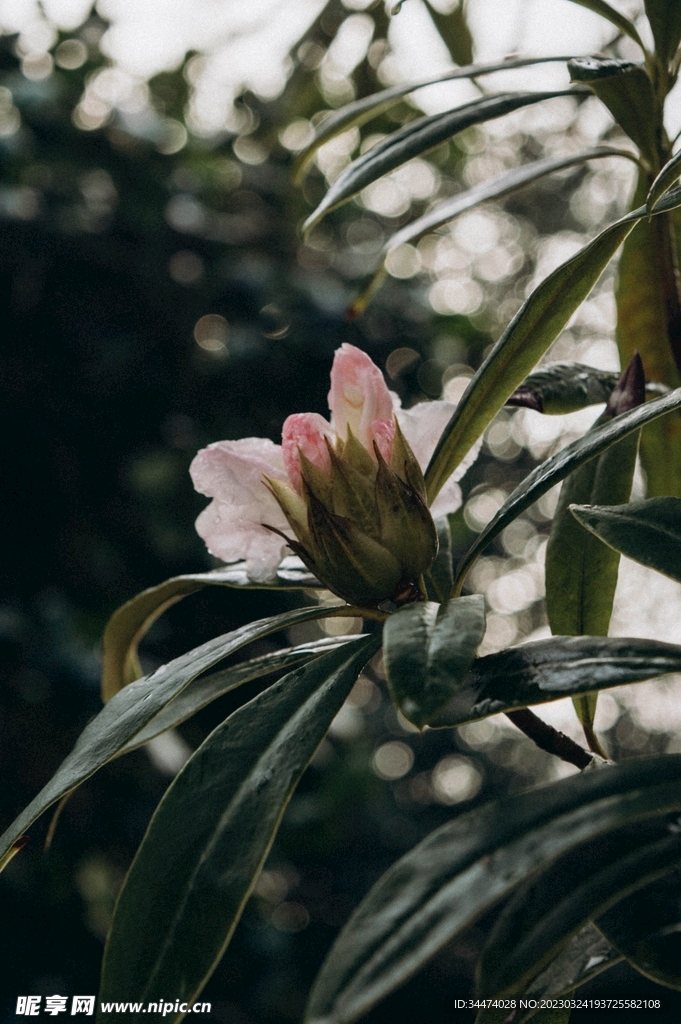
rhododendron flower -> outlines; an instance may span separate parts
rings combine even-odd
[[[390,393],[379,369],[364,352],[346,343],[334,355],[329,396],[330,422],[314,412],[290,415],[283,425],[281,446],[260,438],[216,442],[198,453],[189,469],[197,491],[214,499],[197,519],[196,527],[211,553],[227,563],[245,558],[250,576],[263,582],[273,577],[288,547],[298,554],[325,586],[352,603],[372,606],[389,599],[400,603],[424,596],[422,578],[437,554],[437,535],[432,518],[457,510],[462,500],[457,480],[463,475],[471,458],[451,478],[428,510],[422,473],[455,406],[445,401],[426,402],[402,411],[398,398]]]

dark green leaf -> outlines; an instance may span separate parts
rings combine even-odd
[[[656,53],[663,65],[667,65],[674,56],[681,39],[681,6],[677,0],[644,0],[646,14],[650,23],[655,43]]]
[[[470,65],[473,59],[473,38],[467,23],[464,0],[460,0],[454,9],[444,13],[433,4],[428,1],[428,11],[452,57],[457,66]]]
[[[676,580],[681,581],[681,498],[667,497],[634,502],[613,507],[581,506],[571,506],[571,513],[581,524],[613,549]]]
[[[630,824],[681,809],[681,755],[668,756],[637,760],[578,775],[546,787],[489,804],[462,815],[437,830],[389,869],[358,907],[336,941],[314,985],[305,1020],[319,1024],[351,1024],[394,989],[399,987],[434,955],[519,884],[544,869],[569,850]]]
[[[473,101],[463,106],[438,114],[425,116],[409,123],[389,136],[352,162],[333,182],[322,201],[303,225],[303,233],[309,232],[326,214],[351,198],[371,183],[416,156],[420,156],[469,127],[504,115],[518,109],[553,97],[573,94],[569,89],[538,93],[505,93]]]
[[[558,997],[583,984],[622,960],[622,954],[611,945],[595,925],[589,923],[572,937],[568,944],[529,984],[524,994],[529,998],[536,999]],[[517,1024],[525,1024],[522,1016],[518,1018]]]
[[[449,523],[445,517],[435,522],[438,535],[438,553],[434,562],[424,577],[428,599],[442,604],[448,600],[451,593],[453,581],[453,573],[451,535]]]
[[[252,589],[296,589],[321,587],[320,583],[297,558],[284,559],[275,579],[269,583],[255,582],[247,574],[244,561],[205,573],[185,575],[171,578],[138,594],[116,610],[108,621],[103,637],[102,666],[102,700],[106,702],[123,687],[142,676],[137,653],[139,643],[153,623],[165,610],[189,594],[197,592],[207,585],[216,585]]]
[[[500,409],[533,368],[566,324],[572,314],[586,297],[607,264],[636,222],[646,215],[645,208],[640,207],[604,230],[574,256],[548,276],[528,298],[474,376],[438,442],[425,475],[429,500],[431,504],[444,484]],[[654,213],[661,214],[681,204],[681,189],[677,188],[665,194],[657,203]]]
[[[364,309],[377,290],[385,276],[385,258],[401,244],[414,243],[424,235],[467,211],[476,207],[489,200],[502,198],[515,192],[527,185],[561,169],[591,160],[609,156],[619,156],[635,160],[634,154],[625,150],[606,147],[598,147],[578,154],[541,160],[518,168],[496,180],[476,187],[438,204],[426,213],[410,223],[393,235],[383,250],[383,258],[380,268],[362,294],[353,304],[351,310],[355,316]]]
[[[611,687],[644,680],[681,670],[681,647],[644,638],[554,637],[521,645],[476,660],[463,686],[431,722],[431,727],[449,727],[486,717],[493,714]]]
[[[637,31],[634,24],[604,0],[572,0],[572,2],[584,7],[603,17],[614,25],[622,32],[627,35],[636,42],[644,49],[643,44]]]
[[[446,72],[442,72],[416,83],[395,86],[356,100],[325,117],[316,129],[313,139],[297,157],[294,167],[294,182],[299,183],[319,148],[326,142],[352,127],[361,126],[397,104],[409,93],[430,85],[446,81],[480,77],[498,71],[552,62],[567,62],[571,56],[558,57],[530,57],[514,58],[483,64],[470,64]]]
[[[484,548],[515,518],[555,484],[582,465],[645,424],[681,406],[681,387],[669,394],[622,415],[583,436],[540,465],[521,482],[478,537],[464,559],[456,577],[454,587],[458,592],[470,567]]]
[[[681,871],[676,871],[646,886],[617,904],[598,919],[597,924],[603,933],[637,970],[658,983],[681,990]]]
[[[574,58],[568,64],[572,80],[589,86],[610,111],[615,120],[638,147],[645,158],[654,166],[658,158],[658,143],[655,114],[657,103],[652,83],[644,67],[627,61],[592,58]]]
[[[577,411],[592,405],[607,402],[620,376],[617,371],[605,371],[579,363],[563,362],[543,365],[528,376],[507,401],[506,405],[529,408],[547,415],[562,415]],[[665,394],[670,390],[666,386],[648,382],[646,386],[646,393],[650,396]]]
[[[222,695],[246,683],[279,671],[291,669],[295,665],[341,646],[347,641],[358,638],[354,636],[331,637],[276,651],[194,680],[175,698],[161,710],[143,730],[135,735],[119,753],[124,754],[136,749],[167,730],[175,727]]]
[[[219,638],[212,640],[163,666],[149,676],[130,684],[113,697],[82,732],[75,746],[48,783],[0,838],[0,857],[49,806],[63,797],[123,750],[127,743],[138,733],[195,678],[250,642],[298,623],[338,614],[338,608],[345,612],[347,606],[337,606],[331,609],[314,606],[285,613],[251,623]]]
[[[523,993],[529,982],[567,943],[570,937],[595,916],[640,887],[672,870],[681,862],[681,836],[664,817],[602,835],[578,849],[569,850],[537,878],[526,883],[516,892],[495,923],[478,965],[478,983],[480,994],[487,999]]]
[[[288,800],[309,761],[356,680],[359,670],[380,646],[380,637],[372,636],[335,650],[292,672],[237,711],[211,733],[170,786],[153,817],[119,897],[105,953],[100,1000],[114,999],[124,990],[132,999],[146,1001],[162,993],[165,999],[191,1002],[199,993],[227,945],[272,842]],[[168,1020],[179,1021],[185,1014],[173,1012]],[[131,1021],[145,1020],[139,1014],[131,1013]],[[112,1019],[115,1014],[101,1014],[102,1021]]]
[[[656,202],[681,176],[681,150],[671,158],[665,165],[654,180],[646,199],[646,207],[648,211],[652,210]],[[681,6],[677,9],[681,12]]]
[[[452,599],[442,606],[431,602],[420,602],[407,605],[389,617],[384,626],[384,663],[393,698],[405,717],[420,728],[427,724],[463,684],[485,632],[484,598],[480,595]]]

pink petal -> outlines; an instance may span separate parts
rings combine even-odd
[[[330,474],[331,464],[325,437],[334,440],[334,433],[330,425],[321,415],[314,413],[304,413],[289,416],[284,423],[282,431],[282,448],[284,464],[292,487],[301,494],[301,474],[300,451],[314,466]]]
[[[393,417],[389,422],[382,420],[374,420],[370,427],[370,433],[378,448],[383,458],[387,463],[390,459],[395,435],[395,423]]]
[[[196,523],[197,532],[206,543],[210,553],[226,562],[246,559],[248,572],[255,578],[261,580],[272,578],[286,550],[286,545],[282,538],[263,528],[263,523],[287,531],[288,524],[278,504],[264,483],[264,476],[287,482],[281,448],[267,439],[250,438],[241,440],[217,442],[199,452],[189,468],[196,490],[214,499],[199,516]]]
[[[371,452],[373,439],[372,425],[377,421],[392,422],[393,410],[392,399],[381,372],[366,353],[352,345],[345,343],[336,351],[331,372],[331,388],[328,398],[333,427],[344,440],[347,436],[348,425],[363,446]]]

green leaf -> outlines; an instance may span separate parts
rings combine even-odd
[[[46,809],[76,787],[124,749],[126,745],[136,735],[195,678],[252,641],[287,628],[295,624],[347,612],[347,605],[328,608],[318,606],[296,610],[256,621],[208,642],[161,667],[149,676],[130,684],[113,697],[82,732],[75,746],[48,783],[0,838],[0,858]]]
[[[429,724],[435,728],[456,726],[498,713],[547,702],[563,697],[595,692],[601,689],[641,681],[681,670],[681,646],[646,639],[578,636],[574,637],[553,637],[525,644],[476,659],[463,686]]]
[[[515,518],[555,484],[582,465],[631,433],[660,416],[681,407],[681,387],[668,394],[622,415],[588,433],[566,447],[532,471],[512,493],[490,522],[478,536],[466,555],[458,571],[453,589],[458,593],[469,569],[483,549]]]
[[[681,578],[681,499],[674,497],[666,497],[639,501],[612,507],[584,506],[573,506],[570,510],[579,523],[613,549],[680,582]]]
[[[681,310],[678,293],[675,246],[672,239],[673,229],[679,230],[681,223],[672,223],[675,215],[657,217],[651,222],[644,218],[625,241],[618,267],[617,300],[617,339],[622,365],[626,365],[635,351],[639,352],[648,377],[674,389],[681,384],[676,362],[681,358]],[[675,413],[646,427],[641,437],[640,458],[647,478],[648,496],[681,495],[681,459],[676,455],[681,449],[681,413]],[[634,205],[645,203],[650,187],[649,177],[641,171],[634,198]]]
[[[553,62],[567,62],[571,56],[558,57],[533,57],[511,58],[484,64],[470,64],[437,74],[415,83],[395,86],[356,100],[325,117],[315,130],[312,140],[296,158],[293,173],[294,183],[299,184],[319,148],[331,139],[353,127],[359,127],[396,105],[408,94],[424,87],[446,81],[480,77],[497,71]]]
[[[676,871],[639,890],[614,906],[597,920],[598,927],[608,939],[628,960],[638,971],[660,984],[681,990],[681,871]]]
[[[555,97],[574,94],[572,89],[537,93],[504,93],[476,100],[446,112],[422,117],[405,125],[352,162],[335,180],[316,209],[305,222],[302,230],[305,235],[329,212],[347,201],[371,183],[416,156],[420,156],[469,127],[500,117],[517,109]]]
[[[610,111],[615,120],[636,145],[651,165],[655,167],[658,161],[657,112],[658,106],[652,83],[644,67],[628,61],[590,57],[572,59],[568,64],[572,81],[587,84]]]
[[[618,156],[636,160],[634,154],[625,150],[608,147],[598,147],[580,153],[562,157],[540,160],[513,170],[495,181],[478,186],[444,201],[407,225],[390,238],[383,251],[381,266],[361,295],[352,305],[351,313],[356,316],[365,308],[378,289],[386,274],[385,261],[388,255],[402,244],[412,244],[429,232],[487,201],[511,195],[525,186],[563,168],[608,156]]]
[[[282,649],[236,665],[194,680],[157,714],[148,725],[133,737],[119,753],[124,754],[136,749],[155,737],[178,725],[221,696],[251,681],[283,670],[287,670],[320,654],[343,645],[348,641],[358,639],[357,635],[325,638],[292,648]]]
[[[457,6],[446,14],[442,12],[428,0],[428,12],[456,64],[461,65],[470,65],[473,59],[473,38],[467,22],[464,6],[464,0],[460,0]]]
[[[572,0],[572,2],[584,7],[603,17],[614,25],[622,32],[638,43],[641,49],[645,51],[642,41],[633,23],[604,0]]]
[[[463,684],[485,632],[484,598],[480,595],[452,599],[442,606],[431,602],[420,602],[407,605],[390,616],[384,626],[384,661],[387,677],[394,700],[406,718],[422,729]]]
[[[681,177],[681,151],[679,151],[662,168],[651,186],[646,199],[646,209],[650,212],[659,198]],[[679,7],[679,12],[681,12],[681,7]]]
[[[645,207],[640,207],[605,229],[575,255],[546,278],[528,298],[475,374],[436,446],[425,475],[430,504],[490,422],[544,354],[589,292],[607,264],[636,222],[646,215]],[[656,204],[653,214],[661,214],[681,205],[681,189],[677,188],[666,193]],[[653,373],[653,379],[664,379]]]
[[[617,371],[606,371],[575,362],[559,362],[541,366],[526,378],[507,401],[506,405],[529,408],[547,415],[562,415],[574,412],[593,405],[607,402],[620,377]],[[664,385],[646,382],[646,394],[650,397],[668,393],[669,389]]]
[[[350,1024],[410,977],[434,955],[526,879],[543,870],[569,850],[630,824],[681,809],[681,755],[669,755],[650,759],[639,759],[567,779],[546,787],[486,805],[458,817],[434,832],[388,870],[358,907],[338,937],[315,982],[306,1013],[309,1024]]]
[[[478,988],[484,999],[521,994],[540,968],[544,967],[589,920],[645,884],[669,872],[681,862],[681,835],[670,829],[670,823],[662,818],[619,829],[601,836],[581,848],[568,851],[537,878],[526,883],[516,892],[497,919],[478,964]]]
[[[589,923],[576,933],[565,948],[531,981],[523,995],[536,999],[558,997],[585,983],[592,978],[623,960],[622,954],[614,948],[594,924]],[[526,1018],[518,1017],[517,1024],[523,1024]]]
[[[284,559],[278,571],[276,579],[268,583],[253,581],[247,574],[244,561],[205,573],[185,575],[171,578],[156,586],[144,590],[117,609],[109,619],[103,637],[102,666],[102,699],[105,703],[124,686],[141,677],[142,673],[137,653],[139,643],[153,623],[168,608],[189,594],[197,592],[207,585],[215,585],[251,589],[297,589],[322,587],[297,558]]]
[[[119,896],[104,959],[100,1000],[113,1000],[124,990],[132,999],[146,1001],[163,994],[168,1001],[195,999],[224,952],[267,854],[293,790],[364,665],[380,645],[380,637],[372,635],[324,655],[288,675],[235,712],[206,739],[170,786],[154,815]],[[168,1018],[177,1022],[185,1015],[179,1011]],[[111,1020],[116,1014],[100,1014],[101,1021]],[[146,1019],[133,1012],[131,1021]]]
[[[675,54],[681,38],[681,7],[677,0],[644,0],[646,14],[651,27],[655,44],[656,53],[662,65],[668,65]]]
[[[435,521],[438,537],[438,553],[434,562],[424,577],[428,599],[442,604],[448,600],[452,589],[453,575],[451,533],[448,518],[443,518]]]

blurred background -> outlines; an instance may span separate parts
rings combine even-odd
[[[216,439],[279,435],[286,415],[307,409],[325,413],[332,352],[346,340],[370,352],[406,405],[443,396],[456,401],[489,347],[536,283],[627,206],[634,165],[610,159],[558,173],[502,203],[484,206],[390,257],[389,278],[364,316],[350,323],[344,312],[374,269],[385,238],[432,203],[533,159],[620,139],[598,101],[561,97],[469,131],[371,186],[300,241],[299,225],[347,163],[400,123],[477,97],[478,86],[465,81],[422,89],[359,132],[356,128],[323,146],[302,190],[291,185],[290,168],[321,113],[392,83],[414,82],[452,66],[514,54],[632,54],[606,23],[567,0],[410,0],[395,18],[369,0],[193,0],[99,0],[0,0],[0,390],[4,463],[0,622],[0,747],[2,828],[41,789],[99,706],[99,641],[108,615],[132,594],[171,575],[208,569],[213,564],[192,525],[205,500],[194,494],[186,470],[197,449]],[[417,733],[394,713],[381,684],[380,665],[361,677],[294,797],[265,870],[234,939],[204,995],[224,1024],[281,1024],[299,1019],[311,980],[338,929],[378,875],[433,828],[476,803],[559,777],[574,770],[539,751],[501,716],[453,731]],[[189,723],[97,773],[65,805],[49,853],[42,852],[50,815],[32,829],[30,844],[0,877],[3,935],[2,1013],[13,1020],[17,994],[96,993],[102,948],[118,889],[155,805],[188,755],[237,703],[256,694],[256,685],[212,705]],[[488,598],[489,624],[482,653],[548,635],[543,602],[543,552],[557,494],[551,493],[508,528],[468,578]],[[463,482],[465,505],[452,521],[455,551],[460,554],[532,466],[586,430],[600,409],[563,418],[505,409],[487,431],[482,454]],[[146,637],[141,654],[146,671],[239,624],[307,599],[211,588],[173,607]],[[681,687],[669,679],[602,694],[596,724],[615,757],[681,749]],[[451,999],[469,996],[484,921],[369,1017],[369,1021],[454,1021]],[[679,586],[623,560],[612,632],[681,642]],[[606,273],[548,356],[617,370],[612,269]],[[484,88],[560,88],[568,83],[564,63],[492,75]],[[623,967],[591,983],[592,993],[643,996],[662,992]],[[335,619],[256,645],[253,654],[334,631],[356,632],[359,622]],[[579,739],[569,701],[543,707],[542,716]],[[681,92],[670,102],[670,133],[681,129]],[[662,991],[666,1006],[678,1005],[677,994]]]

